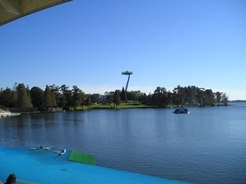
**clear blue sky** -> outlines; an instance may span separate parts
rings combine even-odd
[[[70,86],[76,84],[86,92],[103,92],[107,90],[114,90],[125,85],[126,77],[121,75],[122,70],[129,70],[134,72],[130,85],[129,90],[139,89],[145,92],[153,91],[156,86],[163,86],[170,90],[179,84],[182,86],[191,85],[225,91],[231,99],[246,99],[246,1],[242,0],[171,0],[167,1],[161,0],[76,0],[33,14],[0,27],[0,62],[1,66],[0,77],[0,87],[12,87],[15,82],[27,84],[31,87],[35,85],[43,87],[47,84],[66,84]]]

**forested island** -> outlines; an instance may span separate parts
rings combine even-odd
[[[184,87],[178,86],[171,91],[163,87],[157,87],[153,93],[146,94],[140,91],[125,91],[124,89],[107,92],[103,95],[99,94],[86,94],[78,86],[73,86],[71,89],[65,85],[60,86],[52,85],[47,85],[44,90],[36,86],[30,88],[22,83],[14,85],[13,89],[9,88],[0,88],[0,106],[19,111],[25,109],[35,109],[39,111],[64,110],[75,110],[98,109],[112,109],[136,107],[143,108],[149,107],[158,108],[175,107],[192,106],[201,107],[210,106],[227,105],[228,101],[228,98],[226,94],[222,92],[214,92],[210,89],[201,88],[194,86],[190,86]]]

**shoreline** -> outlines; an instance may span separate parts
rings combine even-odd
[[[10,112],[4,111],[6,112],[0,112],[0,118],[5,117],[9,117],[16,116],[20,115],[20,113],[16,113]]]
[[[113,104],[97,104],[89,106],[82,106],[75,108],[70,107],[68,110],[63,110],[60,108],[53,108],[49,110],[40,111],[22,112],[0,112],[0,117],[8,117],[20,115],[31,114],[47,113],[66,112],[73,112],[78,111],[76,112],[82,111],[101,110],[117,110],[136,109],[166,109],[185,108],[197,108],[216,107],[222,107],[231,106],[231,104],[225,105],[204,106],[183,106],[171,105],[164,107],[153,106],[141,104],[131,104],[123,103],[121,104],[116,106]]]

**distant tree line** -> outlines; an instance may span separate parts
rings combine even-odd
[[[185,106],[198,106],[202,107],[206,106],[227,105],[228,101],[228,98],[226,94],[221,92],[214,92],[210,89],[206,89],[193,86],[182,87],[178,86],[171,91],[167,90],[163,87],[157,87],[156,90],[148,95],[140,91],[125,91],[123,87],[122,90],[116,90],[111,92],[107,92],[103,95],[97,94],[85,94],[81,89],[74,85],[71,89],[65,85],[60,86],[52,85],[47,85],[44,90],[35,86],[30,89],[29,87],[22,84],[16,84],[13,89],[7,88],[0,88],[0,105],[10,108],[30,108],[35,107],[42,111],[49,110],[53,108],[58,108],[67,110],[76,108],[86,106],[90,106],[94,104],[113,104],[115,108],[123,102],[128,103],[142,104],[154,107]]]
[[[133,103],[138,103],[155,107],[170,107],[175,106],[173,107],[194,106],[200,107],[211,106],[228,105],[228,97],[226,93],[220,92],[214,92],[210,89],[201,88],[194,86],[190,86],[184,87],[178,86],[171,91],[170,91],[163,87],[157,87],[153,93],[148,94],[148,95],[140,91],[135,91],[125,92],[123,88],[114,92],[105,93],[107,98],[107,102],[112,102],[116,103],[116,98],[114,97],[115,101],[112,101],[113,97],[116,93],[118,97],[118,101],[125,101]]]
[[[214,92],[210,89],[199,88],[199,87],[194,86],[190,86],[184,87],[178,86],[171,91],[166,90],[164,87],[157,87],[153,94],[145,95],[144,93],[140,98],[141,103],[145,104],[159,107],[176,106],[196,106],[203,107],[207,106],[224,105],[228,105],[228,97],[225,93],[221,92]]]

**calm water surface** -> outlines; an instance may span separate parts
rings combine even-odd
[[[190,114],[186,115],[177,115],[172,113],[173,109],[144,109],[120,110],[116,111],[112,110],[101,110],[81,112],[49,113],[26,115],[10,118],[4,118],[0,119],[0,146],[28,147],[44,145],[52,145],[56,147],[75,149],[94,154],[98,165],[156,176],[172,179],[187,181],[197,183],[246,183],[246,104],[242,104],[225,107],[201,108],[190,108]]]

